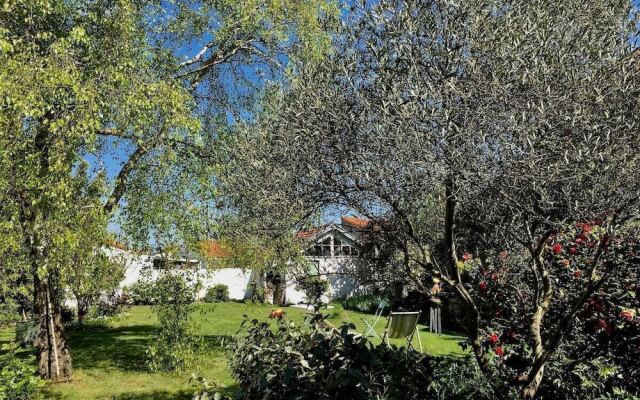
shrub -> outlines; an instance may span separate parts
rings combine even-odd
[[[126,295],[130,303],[134,305],[152,305],[156,304],[157,300],[155,296],[154,289],[154,283],[147,281],[138,281],[133,284],[123,289],[123,294]]]
[[[477,400],[510,400],[518,398],[517,388],[509,386],[503,382],[490,381],[481,371],[474,357],[444,357],[433,361],[433,379],[428,388],[429,398],[444,400],[472,399]]]
[[[363,337],[356,337],[349,331],[354,325],[344,325],[339,330],[328,326],[320,313],[308,317],[306,326],[298,327],[284,318],[278,319],[278,325],[275,331],[269,323],[252,320],[243,322],[244,332],[229,347],[232,353],[230,367],[241,388],[243,399],[329,399],[344,398],[346,392],[352,400],[369,399],[411,399],[424,398],[424,389],[431,380],[431,360],[422,354],[384,345],[374,346]]]
[[[250,301],[254,303],[263,303],[264,301],[264,289],[260,286],[254,281],[253,280],[249,283],[247,291],[251,294],[249,300]]]
[[[129,309],[129,296],[125,293],[120,293],[113,292],[109,294],[101,296],[93,308],[92,312],[92,316],[98,318],[107,318],[114,317],[124,312]]]
[[[157,315],[159,327],[152,343],[147,349],[147,365],[151,371],[179,371],[190,367],[195,357],[195,350],[196,339],[190,315],[193,308],[194,293],[193,289],[183,276],[167,273],[156,280],[153,291],[157,301],[154,310]]]
[[[308,303],[315,304],[320,304],[322,296],[325,294],[329,287],[328,281],[317,276],[305,276],[297,280],[296,285],[305,295]]]
[[[207,289],[206,295],[204,297],[204,302],[208,303],[225,302],[229,301],[229,289],[227,285],[221,284],[217,284]]]
[[[388,303],[388,300],[384,296],[380,295],[373,295],[368,294],[364,295],[355,295],[351,297],[336,300],[344,309],[354,311],[365,313],[374,313],[377,309],[379,304],[383,301]]]
[[[43,398],[44,381],[34,375],[33,369],[23,360],[16,357],[14,345],[3,345],[1,350],[5,353],[0,355],[0,400],[35,400]]]

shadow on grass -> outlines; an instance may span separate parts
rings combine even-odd
[[[182,390],[177,392],[159,391],[155,391],[139,393],[130,392],[114,396],[112,400],[188,400],[192,399],[194,392],[189,390]],[[239,390],[239,386],[236,385],[219,390],[222,395],[234,397]],[[213,393],[211,393],[211,398],[213,398]]]
[[[138,393],[124,393],[113,397],[113,400],[186,400],[191,399],[193,395],[193,391],[183,390],[177,392],[157,391]]]
[[[151,325],[138,325],[114,328],[92,327],[88,328],[71,330],[68,334],[69,346],[72,352],[74,367],[81,369],[102,366],[114,368],[126,371],[139,371],[144,368],[146,349],[152,340],[155,333],[155,327]]]
[[[138,325],[113,328],[106,328],[98,327],[94,328],[74,329],[67,334],[75,368],[84,369],[99,367],[117,369],[123,371],[132,371],[136,372],[145,370],[146,350],[153,340],[157,328],[152,325]],[[218,351],[223,351],[223,346],[232,341],[232,336],[220,335],[203,335],[201,352]]]

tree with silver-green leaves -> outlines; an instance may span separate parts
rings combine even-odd
[[[290,57],[317,58],[325,51],[328,42],[320,21],[328,9],[324,2],[267,1],[263,2],[174,2],[40,0],[33,2],[16,1],[3,4],[0,13],[0,203],[1,227],[0,251],[15,252],[34,288],[33,311],[41,329],[36,343],[39,375],[57,381],[72,379],[72,362],[59,312],[66,286],[75,269],[71,253],[82,241],[82,231],[69,219],[84,215],[74,183],[77,167],[85,159],[94,160],[92,167],[97,177],[107,161],[115,166],[115,175],[106,182],[107,188],[95,216],[104,222],[116,218],[133,243],[193,242],[211,233],[211,199],[216,195],[213,177],[218,167],[214,153],[216,139],[226,128],[225,113],[243,114],[256,102],[215,101],[216,87],[233,87],[235,72],[254,70],[259,63],[269,67],[269,71],[283,71]],[[185,45],[207,38],[202,48],[185,62],[169,44],[181,43]],[[202,110],[211,110],[215,118],[204,118]],[[246,86],[242,93],[250,93],[255,87]]]
[[[248,125],[229,145],[237,149],[226,165],[225,183],[240,216],[264,222],[262,229],[285,231],[305,223],[319,210],[337,206],[352,208],[382,226],[380,236],[398,250],[397,274],[426,296],[440,296],[456,311],[476,359],[488,377],[499,369],[504,379],[496,379],[528,398],[535,397],[548,369],[554,371],[565,368],[560,350],[575,331],[586,304],[605,288],[623,288],[635,273],[634,258],[620,249],[605,254],[610,240],[624,241],[632,222],[640,217],[640,188],[635,172],[640,168],[638,102],[640,79],[636,48],[637,17],[630,1],[475,1],[417,0],[413,1],[355,2],[340,33],[335,36],[335,54],[319,67],[306,68],[289,90],[274,92],[271,105],[256,124]],[[597,225],[597,235],[573,238],[593,247],[571,251],[574,273],[569,280],[550,247],[575,233],[576,224]],[[489,302],[512,301],[519,308],[496,314]],[[495,281],[508,296],[489,300],[493,272],[495,268]],[[504,352],[511,351],[520,358],[514,367],[502,369]],[[495,340],[514,340],[513,347],[497,348],[492,329],[501,329]],[[520,326],[513,339],[502,335],[502,329]],[[512,268],[499,269],[506,258]]]

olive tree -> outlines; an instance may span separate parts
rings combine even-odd
[[[615,277],[608,272],[612,265],[602,253],[619,228],[638,218],[639,185],[634,175],[639,163],[637,130],[639,74],[635,53],[636,18],[629,1],[565,2],[553,4],[543,1],[477,1],[459,2],[427,0],[354,4],[335,43],[335,54],[320,67],[308,68],[288,89],[272,92],[272,105],[257,123],[249,126],[232,142],[237,154],[229,160],[226,182],[240,214],[261,220],[272,230],[303,224],[317,210],[338,205],[348,207],[387,227],[382,234],[398,248],[405,277],[418,289],[431,295],[439,281],[451,305],[461,309],[461,321],[479,365],[488,375],[494,367],[495,358],[487,339],[495,316],[483,314],[483,299],[472,274],[503,252],[521,255],[527,273],[512,290],[523,284],[532,293],[521,312],[529,319],[527,331],[518,333],[533,351],[523,359],[524,367],[511,377],[525,399],[536,395],[545,367],[573,328],[575,319],[596,290]],[[581,260],[584,280],[568,294],[554,276],[553,261],[546,257],[555,238],[578,224],[599,219],[600,234],[594,238],[594,256]],[[544,318],[552,303],[564,305],[552,319]]]

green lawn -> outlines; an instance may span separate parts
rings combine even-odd
[[[155,319],[150,307],[138,306],[132,308],[127,315],[111,320],[107,328],[95,328],[69,332],[69,340],[75,371],[73,382],[50,386],[49,399],[116,399],[120,400],[145,399],[190,399],[193,392],[193,386],[188,383],[192,372],[197,372],[212,382],[224,387],[231,394],[236,388],[234,381],[227,368],[225,356],[222,350],[222,342],[237,332],[244,315],[264,321],[273,306],[236,303],[225,303],[214,305],[203,305],[197,313],[199,334],[204,338],[204,346],[199,352],[199,370],[177,374],[153,373],[146,372],[144,365],[145,349],[153,337]],[[441,355],[464,355],[457,344],[462,338],[452,335],[436,335],[426,332],[426,327],[420,326],[420,334],[425,352]],[[371,318],[371,316],[337,308],[326,310],[330,316],[329,321],[338,327],[343,322],[353,322],[360,333],[365,328],[361,318]],[[305,310],[288,306],[285,310],[288,319],[302,323]],[[0,330],[0,343],[8,342],[14,335],[11,329]],[[384,329],[384,321],[380,320],[376,327],[379,333]],[[395,343],[402,344],[401,339]],[[372,338],[375,343],[380,341]]]

